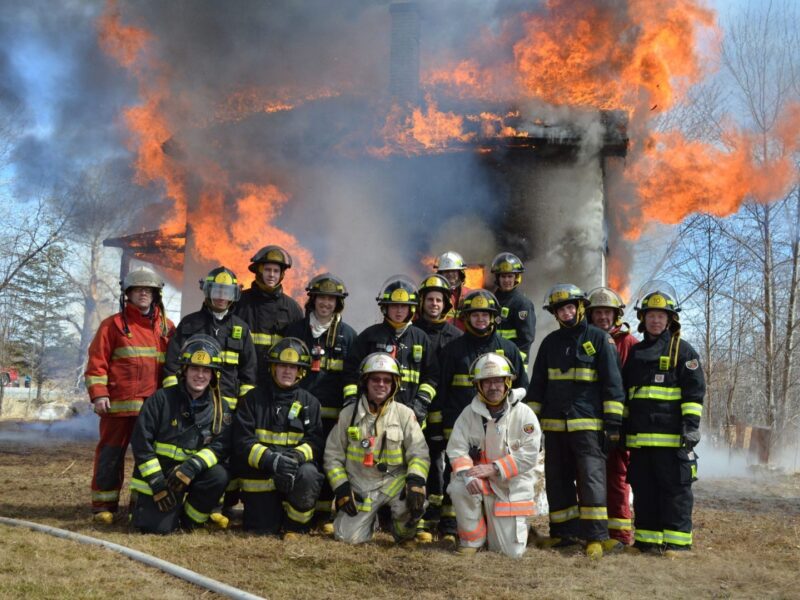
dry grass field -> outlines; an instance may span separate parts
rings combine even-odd
[[[690,558],[674,560],[653,556],[612,555],[592,563],[580,554],[530,549],[518,562],[486,552],[466,560],[435,544],[423,549],[395,548],[385,534],[362,547],[350,547],[316,535],[290,542],[247,535],[235,529],[224,532],[181,534],[164,537],[128,533],[124,520],[105,530],[91,525],[88,503],[93,445],[90,441],[63,441],[40,430],[36,441],[0,435],[0,516],[31,521],[113,541],[162,558],[228,584],[268,598],[420,598],[566,599],[611,598],[800,598],[800,476],[763,473],[752,478],[704,479],[696,484],[695,549]],[[211,598],[215,595],[107,550],[0,524],[0,598]],[[536,525],[546,532],[546,520],[541,517]]]

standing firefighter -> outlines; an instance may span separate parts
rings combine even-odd
[[[300,381],[300,386],[315,396],[320,403],[324,437],[328,435],[337,422],[342,405],[343,372],[344,362],[356,339],[356,331],[341,319],[345,301],[348,294],[343,281],[329,272],[313,277],[306,289],[309,298],[305,306],[306,318],[290,324],[285,335],[301,339],[310,349],[311,361],[308,374]],[[317,519],[324,533],[333,534],[332,511],[333,492],[325,480],[317,506]]]
[[[533,303],[518,289],[522,281],[522,277],[525,267],[517,256],[508,252],[502,252],[494,258],[490,270],[494,274],[496,287],[495,295],[500,305],[500,321],[496,329],[500,335],[516,344],[520,351],[524,364],[528,364],[528,354],[535,337],[536,316]]]
[[[461,255],[454,251],[447,251],[436,258],[434,265],[434,270],[448,281],[451,295],[450,299],[451,309],[447,311],[446,316],[450,323],[463,330],[463,323],[457,319],[456,309],[460,306],[461,301],[471,290],[464,284],[466,280],[466,265]]]
[[[543,339],[534,364],[527,399],[539,418],[545,438],[545,476],[547,497],[550,509],[550,538],[541,542],[543,547],[563,547],[578,543],[578,538],[586,541],[586,554],[593,559],[602,557],[604,549],[611,550],[619,543],[609,539],[606,503],[606,449],[618,444],[623,410],[624,393],[614,342],[607,333],[588,323],[585,317],[587,298],[578,287],[570,284],[557,284],[547,294],[544,308],[554,315],[561,327]]]
[[[373,353],[366,357],[361,366],[361,395],[358,401],[344,408],[326,443],[324,463],[327,477],[335,492],[337,511],[334,527],[336,539],[354,544],[370,541],[374,532],[379,508],[388,505],[391,512],[393,537],[398,541],[414,540],[417,523],[425,511],[425,483],[429,468],[428,450],[420,426],[411,409],[393,400],[401,385],[400,364],[387,353]]]
[[[459,336],[463,333],[446,319],[451,309],[450,285],[442,275],[432,274],[425,278],[418,288],[419,300],[419,310],[415,325],[427,334],[439,360],[443,346]],[[444,495],[445,443],[442,425],[442,410],[431,410],[428,414],[426,427],[424,433],[430,452],[431,464],[427,484],[429,506],[418,527],[417,541],[424,543],[433,542],[433,536],[441,517],[441,511]],[[435,399],[432,406],[436,404]]]
[[[235,314],[249,325],[257,353],[258,383],[268,384],[270,379],[266,366],[268,362],[267,357],[270,347],[280,340],[288,324],[303,318],[303,313],[295,300],[283,293],[282,282],[286,272],[292,265],[292,258],[281,246],[268,245],[258,251],[250,260],[249,270],[255,274],[255,278],[250,288],[242,293],[240,301],[235,305]]]
[[[131,485],[133,510],[132,525],[145,533],[168,534],[179,527],[190,530],[205,524],[224,491],[229,478],[227,470],[223,465],[229,455],[231,443],[231,411],[221,397],[219,383],[222,350],[216,340],[203,333],[189,338],[180,350],[180,368],[177,385],[161,389],[147,399],[136,422],[131,443],[135,464]]]
[[[108,525],[113,522],[113,515],[117,511],[124,475],[124,459],[136,418],[145,399],[158,389],[164,357],[174,326],[166,317],[161,298],[164,281],[154,272],[146,267],[129,272],[121,283],[121,311],[102,322],[89,348],[85,382],[95,412],[100,418],[99,428],[100,434],[94,457],[94,472],[91,486],[93,519],[97,523]]]
[[[633,537],[630,504],[630,486],[627,482],[627,471],[630,454],[621,442],[619,446],[609,449],[607,460],[607,501],[609,536],[627,546],[633,543]],[[631,334],[628,324],[622,321],[625,305],[617,293],[608,287],[598,287],[588,293],[589,305],[586,311],[589,322],[608,333],[614,340],[622,367],[624,366],[632,346],[638,342],[637,338]]]
[[[432,400],[435,396],[438,377],[438,362],[427,335],[411,323],[418,303],[415,285],[404,275],[394,275],[385,282],[376,300],[384,316],[383,322],[370,326],[359,334],[354,345],[345,362],[344,389],[344,404],[354,402],[358,396],[358,384],[361,376],[360,365],[367,355],[377,352],[387,352],[400,364],[401,383],[393,399],[411,408],[420,424],[424,423]]]
[[[536,513],[533,493],[536,462],[540,444],[541,432],[538,421],[531,408],[522,402],[526,392],[525,388],[511,389],[515,376],[512,365],[506,357],[490,352],[478,358],[471,368],[471,377],[476,393],[469,406],[458,418],[447,446],[447,452],[454,472],[447,490],[455,506],[460,542],[459,553],[463,555],[475,554],[488,541],[489,549],[516,558],[524,555],[528,534],[527,517]]]
[[[455,423],[460,414],[472,401],[474,390],[470,377],[472,363],[481,355],[492,352],[502,355],[509,359],[518,377],[517,383],[522,387],[527,387],[528,380],[520,353],[514,343],[501,337],[495,330],[497,317],[499,313],[499,304],[493,294],[484,289],[470,291],[462,300],[458,317],[463,321],[465,333],[445,346],[441,353],[441,369],[439,393],[431,412],[435,415],[440,413],[444,439],[448,440]],[[439,527],[440,534],[455,543],[457,532],[456,515],[449,496],[445,493]],[[446,490],[450,475],[450,464],[445,465],[444,484]]]
[[[239,300],[241,290],[234,273],[223,266],[210,271],[200,283],[205,299],[201,310],[184,317],[177,326],[176,332],[168,347],[164,374],[163,387],[169,387],[178,383],[177,375],[181,365],[180,349],[189,337],[201,333],[211,336],[219,343],[222,350],[220,358],[220,391],[224,400],[234,411],[239,398],[255,386],[256,368],[256,357],[249,326],[232,312],[233,305]]]
[[[239,477],[242,500],[244,504],[243,525],[245,530],[261,534],[278,534],[283,531],[284,539],[293,537],[310,529],[323,478],[318,466],[324,443],[319,401],[298,385],[310,366],[309,350],[301,340],[287,336],[270,348],[268,356],[271,381],[265,385],[260,385],[246,395],[237,410],[234,427],[234,441],[235,469]]]
[[[705,381],[698,354],[689,343],[681,338],[678,314],[680,306],[673,288],[659,280],[644,285],[636,305],[640,333],[644,332],[644,340],[632,348],[624,370],[625,385],[628,393],[628,416],[625,423],[626,441],[631,453],[628,477],[634,492],[635,530],[633,552],[664,551],[669,557],[684,556],[683,552],[691,549],[693,496],[691,486],[697,475],[697,456],[693,450],[700,440],[700,427],[705,389]]]

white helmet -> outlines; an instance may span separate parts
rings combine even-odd
[[[437,273],[439,272],[453,270],[465,271],[466,267],[463,258],[459,253],[452,251],[447,251],[436,258],[434,265],[434,269]]]
[[[495,406],[501,403],[506,397],[512,385],[512,382],[516,377],[513,366],[509,360],[505,356],[492,352],[479,356],[472,364],[470,368],[470,377],[478,392],[480,399],[485,403]],[[484,380],[498,377],[504,379],[505,383],[506,392],[500,400],[493,402],[488,400],[483,394],[479,382]]]

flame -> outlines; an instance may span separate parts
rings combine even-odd
[[[163,221],[160,232],[164,236],[174,236],[186,231],[188,206],[195,206],[189,219],[194,234],[192,248],[194,260],[219,262],[228,266],[241,277],[247,272],[250,257],[261,247],[268,244],[281,245],[293,258],[293,265],[283,285],[290,295],[301,296],[305,283],[315,271],[314,257],[290,234],[273,225],[289,198],[274,185],[249,182],[231,182],[228,174],[219,165],[207,161],[199,166],[183,160],[183,153],[173,138],[175,132],[168,119],[165,108],[171,100],[169,71],[165,66],[151,60],[145,61],[150,34],[143,29],[122,25],[117,7],[112,0],[98,22],[100,44],[106,52],[133,75],[137,82],[142,103],[124,110],[124,120],[130,132],[130,147],[135,153],[135,181],[142,186],[154,183],[163,186],[165,196],[173,201],[173,213]],[[250,110],[274,111],[291,109],[293,105],[282,100],[277,103],[262,103],[258,94],[231,95],[231,111],[215,114],[218,119],[233,118]],[[301,101],[334,93],[329,90],[306,95]],[[190,199],[188,181],[199,191]],[[234,211],[227,206],[229,197],[234,199]]]
[[[290,111],[308,102],[317,100],[333,98],[341,95],[342,91],[329,88],[322,88],[310,91],[295,90],[286,88],[268,91],[254,87],[237,90],[230,94],[219,104],[214,108],[212,121],[216,123],[237,122],[259,112],[272,113]]]

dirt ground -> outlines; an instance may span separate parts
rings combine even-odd
[[[395,548],[387,536],[379,534],[376,542],[359,547],[349,547],[318,535],[290,542],[247,535],[240,531],[183,534],[161,537],[128,533],[124,517],[109,529],[99,530],[91,524],[88,502],[93,446],[92,441],[64,441],[44,429],[34,430],[35,442],[27,431],[6,422],[0,429],[0,516],[36,522],[108,540],[151,554],[252,593],[271,598],[396,598],[401,594],[416,598],[643,598],[800,598],[797,576],[800,559],[800,476],[763,470],[748,477],[718,479],[707,477],[695,484],[695,548],[689,558],[673,560],[657,556],[611,555],[593,563],[577,552],[543,551],[531,546],[523,559],[516,561],[486,552],[465,560],[436,543],[423,549]],[[107,550],[0,523],[0,598],[211,598],[216,596]],[[546,533],[546,518],[538,517],[537,528]]]

